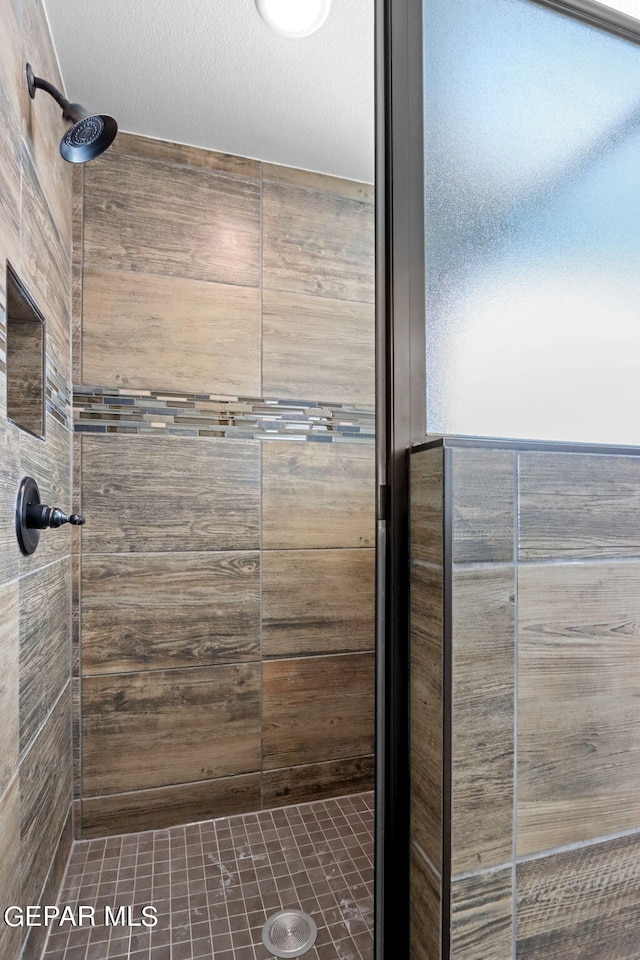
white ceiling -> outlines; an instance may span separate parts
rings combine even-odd
[[[317,33],[304,39],[287,39],[274,34],[261,19],[252,0],[49,0],[45,3],[68,97],[98,112],[114,115],[121,130],[372,183],[374,171],[374,0],[333,0],[329,19]]]

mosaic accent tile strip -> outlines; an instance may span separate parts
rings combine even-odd
[[[43,960],[227,960],[269,960],[273,955],[263,947],[261,931],[265,920],[280,909],[301,909],[311,915],[319,929],[316,944],[304,956],[306,960],[373,960],[373,793],[367,793],[153,831],[75,843],[57,905],[77,912],[79,905],[95,908],[96,925],[52,927]],[[158,909],[158,924],[153,928],[104,925],[103,919],[106,906],[117,916],[118,908],[132,906],[132,916],[140,923],[144,905]]]
[[[156,433],[186,436],[300,440],[326,442],[339,441],[375,442],[375,413],[373,407],[302,400],[298,401],[234,397],[209,394],[182,394],[154,391],[135,391],[83,386],[74,390],[74,418],[76,431],[98,433]]]
[[[47,413],[54,417],[61,424],[66,427],[70,426],[71,418],[72,392],[71,387],[51,356],[47,354],[46,361],[46,405]]]

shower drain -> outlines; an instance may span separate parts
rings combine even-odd
[[[262,932],[263,945],[277,958],[291,958],[300,957],[312,947],[317,937],[317,927],[312,918],[304,912],[295,910],[288,910],[279,912],[268,918],[263,927]]]

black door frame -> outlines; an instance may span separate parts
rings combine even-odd
[[[376,620],[376,918],[375,960],[402,960],[409,955],[409,858],[408,679],[409,573],[408,453],[411,442],[425,438],[424,287],[423,220],[422,54],[421,3],[414,0],[376,0],[376,420],[377,503],[376,576],[377,615]]]

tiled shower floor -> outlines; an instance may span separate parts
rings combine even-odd
[[[43,960],[202,960],[265,960],[274,956],[262,946],[261,929],[267,917],[282,908],[302,909],[311,914],[319,929],[316,945],[303,956],[308,960],[371,960],[373,941],[373,795],[367,793],[160,830],[74,843],[58,906],[95,906],[96,926],[52,928]],[[158,925],[153,929],[105,926],[102,918],[106,907],[134,906],[134,919],[140,920],[140,907],[150,905],[158,909]]]

